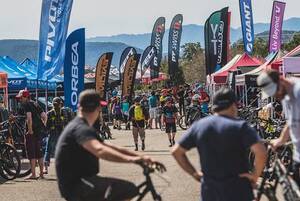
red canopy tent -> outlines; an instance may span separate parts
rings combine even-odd
[[[250,57],[248,54],[244,53],[245,54],[241,55],[233,65],[228,67],[226,70],[222,69],[212,74],[212,77],[213,83],[218,84],[225,84],[227,79],[228,73],[228,72],[237,70],[239,66],[240,67],[254,67],[259,66],[261,65],[261,61],[258,60],[258,59]]]

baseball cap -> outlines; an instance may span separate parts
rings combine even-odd
[[[270,71],[266,71],[260,74],[257,79],[257,83],[258,87],[261,87],[262,93],[262,99],[266,99],[267,98],[275,95],[278,88],[279,78],[279,74],[278,72],[273,70],[268,70]]]
[[[54,99],[53,97],[52,104],[61,104],[62,102],[61,98],[57,97],[55,97]]]
[[[236,97],[234,91],[231,90],[231,89],[223,87],[218,91],[215,94],[213,98],[213,103],[212,108],[215,112],[216,110],[220,111],[227,108],[232,105],[232,104],[236,102]]]
[[[105,101],[101,100],[100,103],[101,106],[107,106],[108,105],[107,101]]]
[[[30,96],[30,94],[28,90],[20,90],[16,96],[17,99],[18,97],[18,99],[22,97],[26,97],[25,98]]]

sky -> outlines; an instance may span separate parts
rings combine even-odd
[[[198,24],[203,25],[205,21],[211,13],[224,7],[229,5],[229,10],[232,11],[232,19],[231,23],[232,27],[240,27],[240,21],[238,0],[125,0],[73,0],[73,6],[69,28],[69,32],[82,27],[86,27],[86,37],[105,36],[115,35],[125,33],[132,34],[147,33],[151,32],[154,23],[157,18],[161,16],[166,17],[166,26],[169,27],[171,21],[174,16],[179,13],[183,14],[184,20],[183,24]],[[41,7],[42,0],[0,0],[1,5],[0,20],[0,39],[38,39],[39,33],[39,27]],[[269,23],[272,9],[273,0],[252,0],[253,13],[254,17],[254,23],[262,22]],[[286,4],[285,19],[293,17],[300,17],[299,9],[300,7],[300,0],[285,0]]]

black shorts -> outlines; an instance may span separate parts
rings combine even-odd
[[[123,118],[122,114],[115,114],[115,119],[117,120],[121,120],[119,121],[123,120]]]
[[[166,123],[166,133],[176,133],[176,124],[174,123]]]
[[[112,178],[101,177],[96,175],[88,178],[82,178],[80,184],[75,187],[74,195],[69,199],[66,200],[71,201],[103,201],[101,200],[110,201],[117,201],[130,199],[135,197],[138,193],[138,189],[133,183],[123,180]]]
[[[36,136],[36,134],[28,134],[24,137],[26,137],[26,145],[27,155],[29,160],[34,159],[39,159],[43,157],[42,142],[42,141],[39,136]]]

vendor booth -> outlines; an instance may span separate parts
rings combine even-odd
[[[274,61],[278,60],[279,55],[280,56],[279,52],[274,52],[267,56],[266,60],[267,60],[265,63],[258,67],[253,70],[243,74],[237,75],[235,78],[235,82],[236,90],[243,104],[243,105],[247,106],[255,101],[257,104],[257,99],[258,99],[257,95],[259,90],[257,87],[256,80],[257,78],[261,73],[262,72],[267,69],[271,69],[271,65]]]
[[[232,83],[232,79],[238,74],[242,73],[243,72],[247,72],[261,65],[261,61],[255,58],[250,57],[248,54],[245,53],[241,55],[237,55],[222,68],[218,71],[212,74],[210,78],[211,93],[212,92],[213,93],[221,87],[228,84],[230,82]],[[231,77],[231,82],[230,79],[227,79]],[[237,73],[232,73],[232,72],[236,72]]]
[[[286,76],[294,76],[292,75],[299,76],[300,74],[300,57],[286,57],[284,58],[283,59],[283,75]]]

